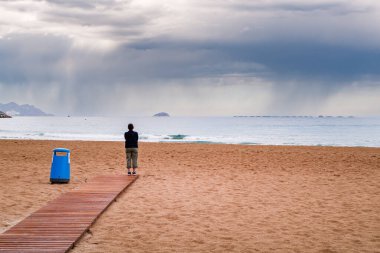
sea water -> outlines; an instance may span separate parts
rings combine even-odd
[[[114,117],[15,117],[10,119],[0,119],[0,139],[28,139],[51,140],[86,140],[109,141],[123,141],[123,135],[127,128],[128,123],[132,122],[135,126],[135,130],[139,132],[140,141],[151,142],[183,142],[240,144],[253,145],[308,145],[380,147],[380,117],[369,118],[357,117]]]

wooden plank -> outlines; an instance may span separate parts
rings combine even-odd
[[[10,253],[21,252],[48,252],[59,253],[68,252],[96,220],[116,198],[123,191],[136,180],[138,176],[114,175],[110,176],[101,176],[94,178],[79,188],[63,194],[56,199],[51,201],[46,205],[0,235],[0,253],[8,252]]]

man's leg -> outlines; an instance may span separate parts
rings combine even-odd
[[[137,160],[138,158],[138,150],[137,148],[133,150],[132,155],[132,160],[133,170],[133,174],[136,174],[136,169],[138,166]]]
[[[132,174],[131,173],[130,170],[131,166],[131,162],[132,154],[130,151],[131,150],[126,149],[126,156],[127,162],[127,166],[126,166],[128,171],[128,175]]]

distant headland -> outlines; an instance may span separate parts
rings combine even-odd
[[[170,115],[168,113],[164,112],[160,112],[155,114],[154,113],[153,117],[170,117]]]
[[[0,118],[11,118],[11,116],[10,116],[5,113],[1,111],[0,112]]]
[[[2,111],[6,114],[10,116],[53,116],[53,114],[49,114],[44,112],[40,109],[32,105],[26,104],[20,105],[16,103],[12,102],[4,104],[0,103],[0,111]]]

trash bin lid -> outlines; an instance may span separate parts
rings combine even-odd
[[[70,153],[70,150],[65,148],[56,148],[52,151],[57,152],[65,152]]]

